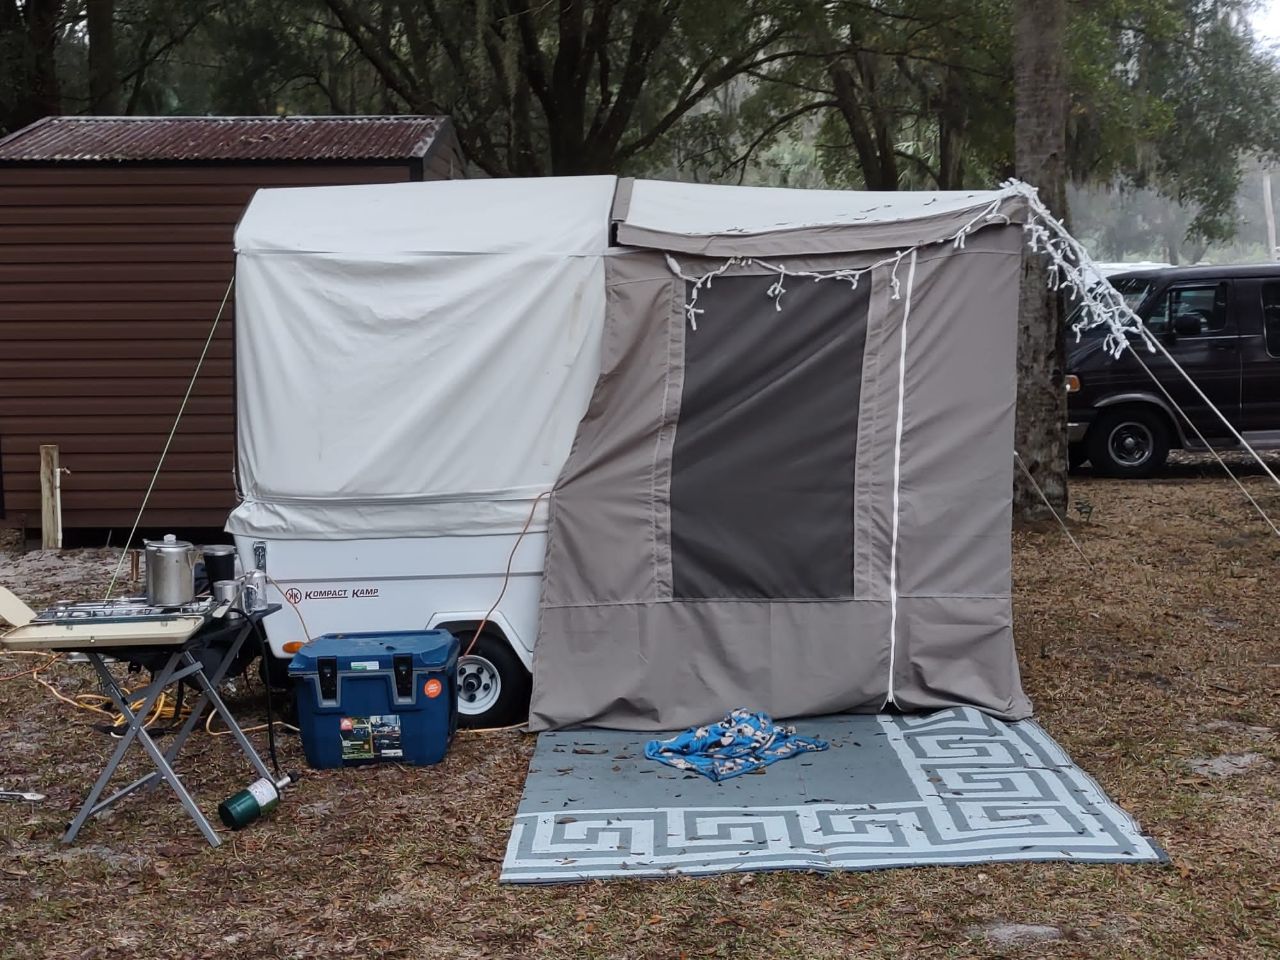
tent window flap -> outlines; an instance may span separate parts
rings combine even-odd
[[[722,277],[701,293],[698,331],[686,335],[684,387],[672,459],[670,502],[673,590],[676,599],[830,599],[853,596],[854,465],[870,283],[851,290],[846,284],[796,283],[781,313],[768,293],[771,276]]]

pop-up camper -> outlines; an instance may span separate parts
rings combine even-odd
[[[780,716],[970,704],[1007,719],[1029,715],[1014,656],[1010,606],[1010,521],[1018,284],[1025,223],[1035,221],[1027,189],[885,194],[712,186],[590,177],[262,190],[237,230],[238,507],[228,520],[245,566],[262,563],[300,615],[287,608],[269,618],[270,645],[278,657],[319,633],[447,625],[468,640],[492,606],[487,627],[462,665],[461,711],[474,723],[512,722],[529,713],[535,729],[581,723],[637,729],[678,728],[744,705]]]
[[[430,184],[262,190],[252,200],[236,232],[236,346],[239,504],[227,522],[247,568],[265,552],[266,569],[303,617],[287,608],[267,622],[271,649],[284,659],[306,637],[327,633],[446,626],[468,641],[502,591],[502,598],[461,670],[463,721],[485,725],[521,720],[528,702],[545,536],[548,492],[564,464],[598,376],[605,296],[604,271],[616,177],[455,181],[439,192]]]

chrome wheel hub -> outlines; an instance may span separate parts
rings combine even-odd
[[[493,663],[484,657],[475,655],[467,655],[458,660],[458,705],[460,714],[474,715],[486,712],[496,703],[501,693],[501,680],[497,669]]]

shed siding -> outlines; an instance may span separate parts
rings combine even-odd
[[[64,526],[127,528],[134,518],[233,270],[232,231],[246,203],[258,187],[387,182],[412,179],[414,167],[409,159],[391,164],[142,164],[0,166],[0,468],[3,472],[3,511],[10,517],[24,513],[33,527],[40,521],[38,447],[49,442],[60,446]],[[143,521],[145,526],[221,527],[234,501],[232,316],[229,302]],[[442,172],[428,167],[426,178],[437,179]]]

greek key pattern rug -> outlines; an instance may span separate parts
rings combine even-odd
[[[1165,854],[1034,721],[1006,724],[967,707],[923,715],[851,715],[800,720],[797,732],[830,740],[832,749],[773,764],[765,772],[717,783],[646,760],[642,750],[650,735],[611,731],[566,731],[541,734],[509,841],[501,879],[511,883],[555,883],[610,877],[651,877],[785,869],[808,871],[865,870],[902,866],[1057,860],[1096,863],[1162,862]]]

